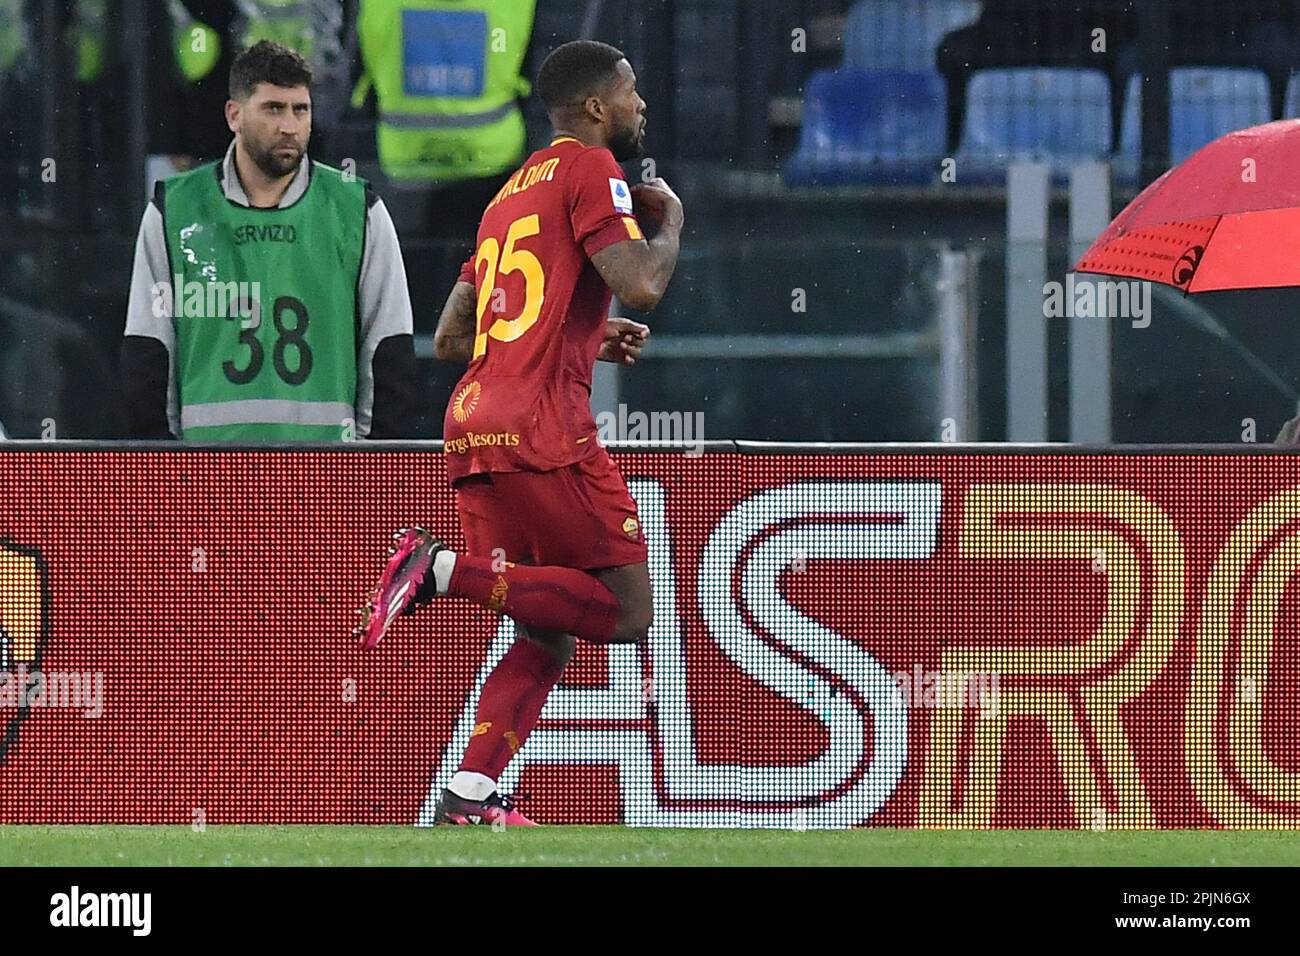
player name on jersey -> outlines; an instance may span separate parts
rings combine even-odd
[[[541,182],[549,182],[554,180],[555,174],[560,162],[559,158],[551,158],[546,161],[530,165],[518,171],[511,177],[494,198],[486,209],[490,209],[506,198],[524,191]]]

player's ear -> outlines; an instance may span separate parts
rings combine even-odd
[[[225,115],[229,130],[233,133],[238,132],[241,107],[237,100],[232,99],[228,99],[225,105]]]
[[[602,124],[606,121],[607,115],[607,111],[601,98],[594,96],[590,96],[584,103],[584,109],[590,119],[598,124]]]

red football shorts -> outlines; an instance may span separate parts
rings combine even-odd
[[[596,570],[646,562],[648,554],[636,506],[615,463],[603,447],[595,456],[562,468],[543,472],[500,472],[470,475],[455,483],[459,517],[469,555],[486,558],[501,557],[511,562],[587,570]]]

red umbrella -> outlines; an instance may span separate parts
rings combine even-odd
[[[1131,202],[1073,268],[1078,271],[1166,283],[1190,293],[1236,289],[1300,286],[1300,119],[1288,119],[1242,130],[1214,141],[1156,180]]]

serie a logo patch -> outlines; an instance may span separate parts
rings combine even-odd
[[[613,205],[617,211],[630,215],[633,211],[632,197],[626,182],[617,178],[609,178]]]

